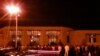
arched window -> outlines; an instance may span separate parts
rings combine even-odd
[[[49,41],[48,42],[49,45],[57,45],[58,43],[58,39],[60,32],[58,31],[47,31],[46,34],[47,36]]]
[[[41,33],[41,31],[35,30],[29,30],[31,31],[27,31],[27,35],[28,34],[30,38],[30,43],[28,44],[32,46],[33,45],[38,45],[39,44],[39,40]]]

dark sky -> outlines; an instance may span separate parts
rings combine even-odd
[[[75,29],[100,29],[100,5],[99,1],[92,1],[82,0],[84,1],[78,0],[65,0],[67,1],[61,0],[19,0],[21,5],[19,6],[21,6],[23,10],[23,15],[22,13],[20,17],[19,18],[19,19],[23,19],[24,20],[19,20],[19,25],[24,26],[28,25],[43,26],[66,26],[71,27]],[[0,26],[7,26],[8,24],[8,20],[0,20]],[[0,17],[2,17],[5,13],[1,11],[3,11],[1,8]],[[0,6],[1,6],[0,8],[3,7],[2,4],[5,4],[1,1],[3,0],[1,0]],[[14,25],[15,21],[12,20],[11,23],[11,25]]]

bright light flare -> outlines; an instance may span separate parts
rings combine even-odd
[[[20,9],[19,6],[13,5],[7,5],[6,8],[7,12],[11,14],[16,14],[20,13]]]

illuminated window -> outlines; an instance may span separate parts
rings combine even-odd
[[[13,35],[11,36],[13,41],[17,41],[15,40],[20,41],[21,41],[21,35],[18,35],[16,38],[16,35]]]
[[[31,30],[30,30],[26,32],[28,33],[26,34],[31,35],[41,35],[41,31]]]
[[[16,34],[16,30],[10,30],[9,33],[10,36],[9,37],[11,38],[7,44],[7,45],[12,47],[21,46],[21,43],[22,31],[20,30],[17,31],[17,36]]]
[[[38,42],[39,40],[39,36],[33,36],[33,35],[29,37],[31,38],[30,41],[33,42]]]
[[[16,31],[15,30],[11,30],[10,33],[10,35],[16,35]],[[17,33],[17,35],[21,35],[22,33],[23,32],[18,30]]]
[[[87,34],[88,38],[88,41],[91,43],[96,42],[96,34]]]
[[[96,38],[94,38],[90,37],[89,40],[89,42],[93,43],[91,42],[96,42]]]
[[[34,30],[30,30],[28,31],[27,32],[27,33],[30,37],[30,43],[31,47],[32,45],[36,45],[39,44],[39,38],[41,34],[41,31]]]
[[[46,34],[49,40],[50,41],[48,41],[50,45],[56,45],[58,43],[58,39],[60,32],[58,31],[47,31]]]

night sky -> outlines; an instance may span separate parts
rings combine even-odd
[[[78,0],[65,0],[67,1],[61,0],[19,0],[20,4],[20,7],[21,5],[23,11],[21,12],[23,12],[19,18],[19,22],[18,20],[19,24],[17,25],[22,26],[28,26],[26,25],[30,26],[32,25],[35,26],[62,26],[71,27],[75,29],[100,29],[100,5],[99,1],[92,1],[82,0],[84,1]],[[8,24],[8,20],[6,20],[2,19],[4,20],[0,20],[0,24],[1,28],[3,26],[7,26]],[[5,10],[1,9],[0,10],[0,15],[1,19],[2,17],[5,13],[3,11]],[[2,5],[6,0],[4,1],[0,0],[1,1],[0,4],[0,8],[4,6]],[[15,21],[13,19],[11,22],[11,25],[15,25]],[[6,15],[5,19],[6,17],[7,17]]]

